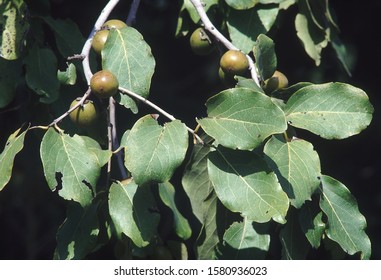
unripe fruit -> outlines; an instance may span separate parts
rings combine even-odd
[[[101,30],[97,31],[93,38],[92,45],[93,50],[98,54],[101,54],[101,52],[103,49],[109,33],[109,30],[103,29],[105,30]]]
[[[93,75],[90,81],[90,87],[92,92],[96,95],[101,98],[107,98],[112,96],[116,94],[118,90],[119,84],[118,80],[114,74],[107,70],[103,70],[99,71]]]
[[[78,107],[69,114],[69,118],[76,124],[81,127],[89,127],[95,124],[98,118],[98,116],[96,108],[92,101],[88,100],[85,100],[83,104]],[[73,100],[70,106],[70,108],[72,108],[79,102],[81,98],[76,98],[78,99]]]
[[[284,88],[288,86],[288,80],[286,76],[281,72],[276,70],[273,75],[273,76],[266,80],[263,89],[268,93],[270,93],[276,90]]]
[[[198,55],[206,55],[212,52],[214,48],[209,39],[204,29],[202,28],[197,28],[192,34],[190,38],[190,45],[192,49],[193,52]]]
[[[220,66],[218,73],[220,79],[224,85],[230,88],[230,87],[234,87],[234,86],[236,83],[236,81],[232,75],[224,72]]]
[[[109,30],[113,28],[120,29],[128,26],[121,20],[113,19],[105,22],[102,26],[100,30],[96,32],[93,38],[92,45],[92,47],[97,54],[101,54],[101,52],[103,49],[109,33]]]
[[[127,25],[125,22],[124,22],[120,20],[116,19],[112,19],[107,21],[102,25],[102,29],[109,29],[113,28],[120,29],[128,26]]]
[[[236,50],[229,50],[221,57],[220,62],[220,66],[223,71],[228,74],[233,75],[242,75],[248,70],[249,66],[249,62],[245,54],[240,51]]]

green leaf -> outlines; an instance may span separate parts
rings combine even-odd
[[[356,200],[349,191],[343,184],[331,177],[325,175],[320,179],[322,180],[320,204],[321,208],[328,218],[326,233],[329,238],[337,242],[348,254],[352,255],[358,252],[361,252],[361,259],[369,259],[371,255],[371,244],[369,238],[365,232],[366,224],[366,219],[360,212]]]
[[[223,91],[209,99],[206,104],[208,111],[208,117],[197,121],[206,133],[217,140],[219,144],[233,149],[237,148],[247,150],[253,149],[260,145],[267,137],[273,134],[286,131],[286,123],[283,111],[276,105],[272,102],[271,98],[261,93],[245,88],[236,88]]]
[[[259,3],[264,4],[279,4],[288,0],[259,0]]]
[[[29,28],[29,24],[27,20],[27,8],[26,4],[22,1],[0,1],[0,24],[1,28],[0,39],[0,57],[9,60],[14,60],[20,57],[24,44],[24,40],[26,35]]]
[[[330,40],[333,48],[336,53],[337,58],[338,58],[347,74],[351,77],[351,71],[354,67],[353,58],[353,54],[349,53],[345,45],[341,40],[338,35],[336,31],[332,31],[331,33]]]
[[[152,75],[153,75],[155,66],[155,61],[149,46],[144,40],[142,35],[135,29],[130,27],[119,29],[111,29],[103,50],[102,51],[102,68],[110,71],[118,78],[119,86],[130,90],[145,98],[148,97],[149,93]]]
[[[258,37],[253,50],[256,61],[257,66],[262,79],[265,80],[271,77],[274,73],[277,67],[277,58],[275,52],[275,45],[272,39],[261,33]]]
[[[184,124],[177,120],[165,124],[161,127],[149,114],[139,119],[132,128],[128,135],[126,143],[125,162],[126,167],[131,173],[136,183],[140,185],[150,182],[167,182],[172,176],[177,167],[181,164],[184,159],[188,145],[188,133]]]
[[[264,153],[268,156],[267,161],[269,165],[273,169],[276,174],[283,189],[287,194],[293,207],[299,208],[304,204],[306,200],[310,200],[311,196],[320,185],[319,177],[321,172],[319,156],[310,143],[301,139],[294,139],[290,141],[286,141],[282,136],[273,136],[266,144],[264,148]]]
[[[264,160],[252,152],[232,150],[221,148],[209,154],[208,165],[208,171],[215,190],[218,197],[225,206],[233,212],[239,212],[250,220],[261,223],[268,222],[271,218],[278,223],[285,223],[285,218],[289,205],[288,197],[279,184],[276,176],[269,168]]]
[[[55,39],[57,44],[58,49],[64,58],[75,55],[76,54],[80,54],[85,40],[76,23],[70,19],[54,19],[50,17],[43,17],[42,19],[48,24],[53,31],[55,35]]]
[[[112,152],[109,150],[103,150],[100,146],[98,142],[92,138],[82,136],[82,139],[88,150],[96,156],[98,164],[101,167],[105,165],[110,159],[112,155]]]
[[[132,113],[136,114],[138,113],[138,109],[137,104],[131,97],[126,94],[124,94],[120,92],[119,92],[112,97],[118,102],[118,103],[126,108],[131,110]]]
[[[141,247],[147,246],[155,235],[159,220],[159,215],[155,212],[149,210],[156,207],[155,201],[149,188],[136,185],[135,182],[132,181],[126,185],[124,185],[120,182],[113,183],[110,188],[109,197],[109,202],[110,216],[118,231],[124,234],[130,238],[136,246]]]
[[[200,18],[195,8],[191,2],[190,0],[184,0],[183,3],[181,10],[181,11],[186,10],[187,10],[193,22],[197,24],[200,20]],[[218,5],[219,0],[203,0],[202,2],[204,11],[207,12],[213,7],[213,6]]]
[[[261,1],[259,0],[225,0],[226,3],[231,7],[238,10],[244,10],[249,9],[253,7]]]
[[[290,6],[294,5],[299,0],[283,0],[279,5],[279,9],[287,10]]]
[[[249,78],[245,78],[237,76],[236,77],[238,78],[238,82],[236,85],[237,88],[248,88],[252,90],[257,92],[264,93],[263,89],[257,85],[255,81],[253,79]]]
[[[14,133],[10,135],[5,145],[4,149],[0,155],[0,192],[4,188],[9,181],[12,175],[12,170],[15,157],[22,149],[24,144],[25,135],[27,130],[20,133],[21,129],[22,128],[18,128]]]
[[[321,55],[322,49],[328,45],[329,39],[329,30],[325,30],[325,26],[323,27],[317,24],[317,22],[308,4],[308,0],[302,0],[298,1],[299,9],[300,10],[295,19],[295,26],[297,33],[298,37],[301,41],[307,54],[314,60],[316,65],[320,65],[321,59]]]
[[[328,84],[313,85],[302,88],[292,95],[287,104],[285,111],[287,119],[290,125],[308,130],[327,139],[342,139],[359,133],[368,126],[372,118],[373,108],[369,101],[368,97],[364,91],[348,84],[338,83],[326,83]]]
[[[203,207],[204,203],[213,191],[213,187],[209,179],[207,167],[207,158],[210,151],[210,147],[197,144],[193,148],[189,161],[186,166],[182,179],[182,183],[183,187],[189,198],[192,208],[192,212],[200,222],[202,222],[206,211],[208,210]]]
[[[270,243],[270,234],[261,234],[257,228],[261,226],[250,221],[245,218],[243,222],[236,222],[231,225],[225,232],[223,238],[223,243],[220,249],[221,255],[220,259],[239,260],[245,260],[264,259],[269,249]]]
[[[298,216],[301,228],[307,238],[307,239],[313,248],[319,248],[325,229],[325,224],[323,221],[323,214],[319,207],[312,203],[305,203],[301,209]]]
[[[283,89],[279,89],[272,92],[271,95],[273,97],[281,99],[285,101],[287,101],[294,93],[302,88],[313,84],[309,82],[300,82],[295,84],[294,84],[289,87]]]
[[[256,38],[261,34],[266,34],[270,30],[276,19],[279,11],[278,7],[274,6],[264,6],[260,5],[248,10],[237,10],[231,9],[228,15],[227,21],[227,25],[230,37],[234,45],[245,53],[249,53],[254,47]]]
[[[187,219],[183,216],[177,208],[175,201],[175,189],[171,183],[167,182],[163,183],[159,183],[159,193],[160,197],[164,204],[170,208],[172,210],[174,218],[174,222],[175,230],[177,235],[184,240],[185,240],[189,239],[192,234],[192,229],[191,229]]]
[[[190,201],[193,213],[202,225],[201,233],[199,235],[197,239],[197,246],[196,251],[197,259],[208,260],[216,258],[215,249],[219,241],[217,230],[218,223],[217,218],[219,214],[217,203],[218,200],[209,177],[207,166],[207,158],[210,151],[210,147],[201,145],[194,145],[189,161],[186,166],[184,174],[182,178],[182,185]]]
[[[279,236],[282,246],[282,259],[292,260],[296,259],[297,260],[305,259],[308,253],[310,247],[305,236],[302,231],[299,223],[295,209],[291,208],[287,216],[287,222],[281,230]]]
[[[64,222],[57,231],[57,248],[56,250],[58,259],[83,259],[94,249],[97,243],[99,231],[99,226],[97,216],[97,212],[99,201],[96,203],[91,203],[88,207],[84,208],[77,203],[68,203],[67,216]]]
[[[22,73],[22,60],[7,60],[0,57],[0,109],[5,107],[12,102],[16,93],[16,88],[18,84],[20,77]]]
[[[87,144],[92,140],[88,140],[87,137],[76,135],[72,137],[66,134],[57,133],[53,128],[49,128],[42,140],[40,150],[40,154],[43,166],[45,177],[49,186],[53,191],[59,186],[58,194],[65,199],[77,201],[84,207],[90,204],[94,194],[96,184],[99,177],[102,164],[105,161],[100,162],[98,156]]]
[[[40,101],[49,104],[53,102],[58,98],[60,85],[56,75],[57,71],[57,59],[55,55],[51,49],[45,48],[39,48],[35,44],[29,51],[29,55],[25,58],[26,68],[26,80],[28,87],[34,91],[41,96]]]
[[[76,83],[77,77],[76,68],[74,64],[73,63],[69,63],[65,71],[62,71],[58,70],[57,74],[57,78],[61,84],[68,85],[75,85]]]

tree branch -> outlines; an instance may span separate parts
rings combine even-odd
[[[136,19],[136,15],[140,4],[140,0],[133,0],[131,4],[128,16],[126,22],[127,25],[129,26],[133,25]]]
[[[120,87],[119,88],[120,91],[129,95],[139,100],[157,111],[169,119],[173,121],[177,119],[172,115],[167,112],[155,104],[143,97],[127,89]],[[186,127],[186,128],[194,137],[200,144],[204,144],[204,141],[197,135],[195,131],[187,126]]]
[[[216,40],[223,44],[227,49],[234,50],[239,50],[236,46],[229,41],[213,24],[210,20],[206,13],[204,9],[204,7],[200,0],[190,0],[193,5],[195,8],[204,26],[205,31],[206,30],[212,35],[216,38]],[[249,62],[249,66],[252,79],[254,80],[256,84],[260,87],[259,76],[254,62],[252,58],[248,55],[246,55],[247,58]]]
[[[109,145],[110,150],[120,149],[119,148],[119,142],[117,137],[116,126],[115,101],[113,97],[110,97],[109,100],[109,143],[111,143],[111,145]],[[119,150],[116,154],[118,165],[122,178],[122,179],[126,179],[128,176],[125,167],[124,168],[123,151]]]
[[[95,32],[101,28],[101,27],[107,19],[111,12],[117,4],[118,4],[119,0],[110,0],[101,12],[97,20],[96,21],[92,30],[82,49],[81,56],[84,58],[82,63],[84,71],[84,72],[88,85],[90,84],[90,80],[93,74],[92,73],[89,62],[89,54],[91,49],[91,45]]]

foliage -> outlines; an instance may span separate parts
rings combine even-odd
[[[143,35],[131,25],[118,29],[111,29],[100,58],[94,58],[89,49],[94,31],[100,28],[114,7],[108,5],[100,15],[88,39],[83,38],[75,22],[38,14],[25,18],[26,3],[19,1],[0,1],[2,33],[0,49],[1,61],[0,70],[0,108],[6,108],[13,100],[16,87],[22,85],[36,96],[35,101],[49,107],[54,117],[43,117],[49,124],[34,124],[14,129],[0,155],[0,190],[4,190],[10,179],[15,158],[27,143],[26,136],[36,131],[44,132],[40,142],[40,156],[44,175],[49,188],[66,201],[67,217],[57,232],[55,259],[82,259],[115,240],[128,253],[114,257],[149,258],[157,247],[166,245],[176,258],[219,259],[261,259],[269,257],[270,246],[278,238],[282,259],[305,259],[312,248],[320,248],[323,240],[335,241],[349,255],[359,254],[361,259],[370,259],[371,243],[365,231],[366,221],[349,189],[337,180],[322,173],[319,156],[312,143],[297,136],[298,130],[306,130],[325,139],[343,139],[358,134],[368,126],[372,119],[373,108],[365,91],[351,85],[337,82],[315,84],[303,82],[266,94],[263,89],[264,83],[277,69],[276,40],[269,37],[269,31],[275,28],[279,16],[293,5],[299,10],[295,18],[296,34],[308,55],[319,65],[323,48],[332,45],[339,62],[350,72],[332,9],[326,1],[294,0],[216,1],[183,0],[179,13],[176,36],[185,36],[203,24],[208,35],[223,53],[227,49],[240,49],[251,61],[249,72],[235,78],[235,86],[223,90],[206,100],[207,116],[197,118],[197,127],[192,129],[149,100],[152,77],[157,63]],[[87,99],[93,99],[107,116],[95,129],[74,128],[63,121],[74,108],[57,109],[65,98],[66,87],[84,92],[78,107]],[[119,92],[107,102],[95,99],[88,86],[92,74],[90,68],[96,72],[102,69],[112,72],[119,80]],[[118,104],[132,116],[138,114],[138,120],[124,131],[117,130],[115,108]],[[49,29],[54,36],[56,48],[46,44],[45,29]],[[161,115],[140,114],[141,106],[149,106]],[[219,17],[212,29],[208,20]],[[68,68],[60,70],[58,66],[63,60]],[[181,173],[181,180],[174,179],[177,173]],[[183,211],[188,204],[192,211]],[[108,134],[104,135],[101,125]]]

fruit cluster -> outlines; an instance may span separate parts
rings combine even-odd
[[[100,98],[108,98],[114,96],[118,91],[119,83],[117,77],[111,72],[105,69],[96,72],[91,78],[90,83],[91,92]],[[98,113],[95,104],[90,100],[85,100],[82,104],[78,106],[78,102],[80,102],[81,98],[76,98],[71,104],[70,108],[77,106],[69,115],[69,118],[77,125],[82,128],[92,127],[98,121]],[[127,27],[127,26],[122,20],[113,19],[105,22],[100,29],[95,34],[92,41],[92,48],[96,53],[100,55],[103,49],[111,28],[119,29]]]
[[[246,55],[242,52],[238,50],[228,50],[221,56],[220,63],[220,67],[218,73],[221,80],[226,86],[231,87],[235,85],[236,83],[234,76],[244,76],[248,72],[249,68],[249,61]],[[193,52],[198,55],[206,55],[211,53],[215,48],[212,41],[205,30],[201,27],[199,27],[191,34],[190,39],[190,45]],[[275,71],[272,77],[267,80],[263,82],[263,88],[265,92],[270,93],[275,90],[284,88],[288,86],[288,82],[287,78],[284,74],[279,71]]]

